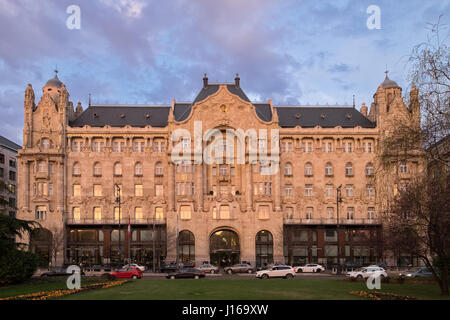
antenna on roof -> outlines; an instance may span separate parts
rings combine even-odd
[[[56,64],[54,72],[55,72],[55,76],[57,76],[58,71],[57,66],[57,64]]]
[[[355,108],[355,96],[353,93],[353,108]]]
[[[91,104],[91,93],[89,93],[89,101],[88,105],[90,108]]]

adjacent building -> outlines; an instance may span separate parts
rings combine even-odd
[[[65,85],[55,76],[45,84],[38,105],[31,84],[25,89],[23,147],[18,156],[20,192],[18,217],[39,222],[43,228],[28,240],[32,249],[40,252],[55,264],[87,263],[96,264],[114,264],[127,259],[150,266],[175,261],[209,262],[220,265],[245,261],[257,266],[273,262],[296,264],[315,262],[327,265],[347,261],[366,263],[396,260],[383,251],[381,236],[383,220],[389,211],[389,201],[400,186],[422,171],[423,163],[420,156],[397,159],[393,168],[386,170],[379,159],[380,147],[398,117],[416,123],[420,122],[417,90],[413,87],[409,106],[404,105],[401,87],[387,77],[377,88],[370,110],[364,103],[358,111],[354,106],[276,106],[271,102],[251,102],[241,87],[239,75],[233,83],[209,83],[205,74],[202,88],[193,102],[173,102],[167,105],[90,105],[85,111],[79,102],[74,109]],[[174,161],[173,154],[184,155],[181,162]],[[271,156],[268,162],[260,161],[265,153]],[[206,161],[206,154],[213,154],[214,162]]]
[[[18,191],[17,186],[17,162],[16,155],[21,146],[2,136],[0,136],[0,183],[2,183],[0,190],[0,196],[2,201],[0,201],[0,214],[6,214],[14,217],[16,216]]]

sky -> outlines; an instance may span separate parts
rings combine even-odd
[[[346,0],[219,0],[185,0],[155,1],[133,0],[0,0],[0,134],[21,145],[22,141],[24,92],[28,83],[32,84],[38,102],[42,94],[42,88],[48,79],[53,78],[56,66],[60,80],[65,83],[75,106],[79,100],[86,109],[90,92],[93,104],[131,104],[170,105],[173,98],[180,102],[192,101],[201,89],[203,76],[206,72],[210,82],[233,82],[239,72],[241,88],[253,102],[272,100],[274,105],[319,105],[351,104],[354,94],[357,108],[364,102],[369,105],[378,86],[385,78],[386,65],[390,76],[407,92],[409,86],[407,61],[413,47],[427,40],[429,23],[436,23],[442,13],[441,24],[450,25],[450,0]],[[80,7],[80,29],[68,29],[67,22],[73,12],[66,11],[71,4]],[[371,4],[380,7],[380,29],[369,29],[366,22],[374,13],[366,11]]]

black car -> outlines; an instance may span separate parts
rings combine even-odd
[[[174,272],[178,270],[178,268],[176,264],[170,264],[160,267],[160,272],[163,273]]]
[[[187,268],[183,269],[180,269],[176,271],[168,273],[167,277],[165,278],[171,279],[190,278],[197,279],[205,277],[205,272],[192,268]]]
[[[54,276],[66,276],[68,275],[67,270],[67,268],[55,268],[50,271],[45,272],[40,275],[41,277]],[[81,275],[83,275],[85,274],[82,270],[81,273]]]
[[[193,262],[184,262],[180,263],[180,269],[190,268],[194,268],[195,267],[195,263]]]

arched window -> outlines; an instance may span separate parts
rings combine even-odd
[[[193,233],[187,230],[184,230],[179,233],[179,260],[182,262],[186,262],[195,261],[195,238]]]
[[[329,161],[327,164],[326,162],[325,171],[325,176],[333,176],[333,167],[331,163]]]
[[[137,162],[135,165],[134,172],[136,176],[141,176],[143,172],[143,167],[141,162]]]
[[[96,176],[100,176],[102,175],[102,171],[101,164],[99,162],[95,162],[97,163],[94,163],[93,171],[93,175]]]
[[[308,162],[308,163],[305,164],[305,176],[309,177],[313,175],[313,171],[312,164]]]
[[[284,175],[287,176],[292,176],[292,167],[291,163],[286,163],[284,170]]]
[[[262,267],[269,264],[273,263],[273,237],[270,232],[266,230],[262,230],[256,234],[255,242],[256,256],[256,267]]]
[[[368,176],[369,177],[374,175],[374,170],[373,165],[372,163],[368,163],[366,166],[366,176]]]
[[[114,164],[114,175],[118,176],[122,175],[122,166],[120,162],[118,162]]]
[[[76,161],[73,165],[73,175],[79,176],[80,174],[81,176],[81,168],[79,163],[77,162]]]
[[[163,176],[163,166],[161,162],[157,162],[155,165],[155,176]]]
[[[345,167],[345,175],[348,177],[352,177],[353,175],[353,167],[352,163],[347,163]]]

